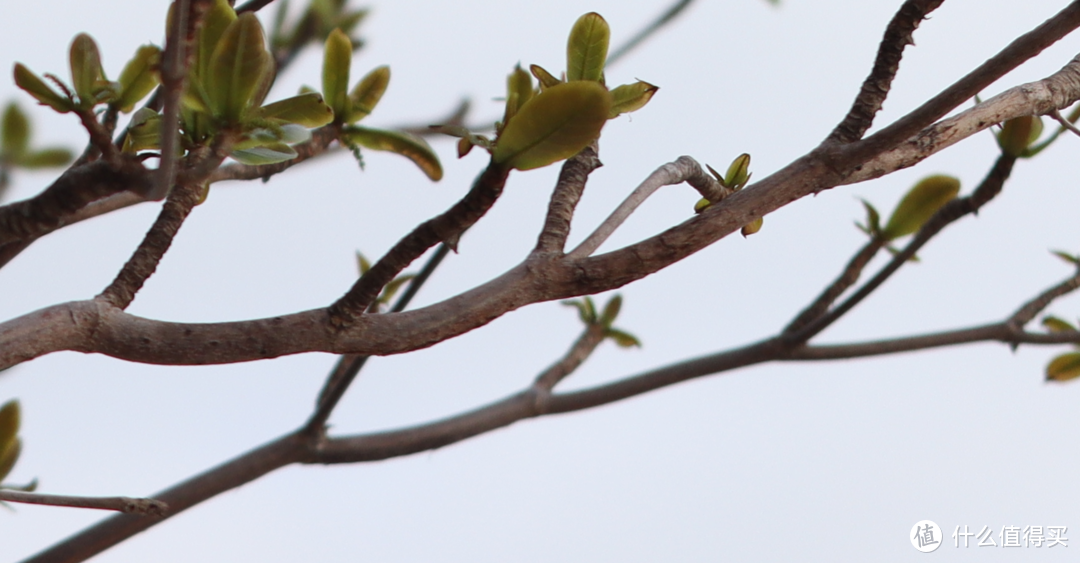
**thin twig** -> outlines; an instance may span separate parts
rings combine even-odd
[[[830,285],[781,332],[786,333],[791,333],[804,327],[826,312],[833,302],[838,298],[849,288],[856,283],[862,271],[869,262],[885,245],[885,241],[877,237],[873,237],[850,261],[838,278]]]
[[[1051,117],[1060,123],[1062,128],[1080,136],[1080,128],[1078,128],[1071,122],[1062,115],[1058,109],[1055,109],[1050,112]]]
[[[693,0],[677,0],[674,4],[662,13],[659,17],[648,24],[641,30],[624,43],[615,49],[610,53],[606,62],[606,66],[613,65],[648,38],[656,33],[664,27],[689,6]]]
[[[90,497],[44,494],[0,489],[0,501],[30,504],[115,511],[142,516],[162,516],[168,512],[168,505],[155,499],[143,498],[115,497]]]
[[[111,284],[97,298],[119,309],[126,309],[147,280],[155,271],[160,261],[171,245],[175,236],[192,210],[199,201],[202,187],[198,185],[188,184],[177,186],[171,191],[156,220],[129,260],[125,264]]]
[[[1056,299],[1068,294],[1080,287],[1080,268],[1078,268],[1077,273],[1059,284],[1048,289],[1019,308],[1007,321],[1011,325],[1019,329],[1025,325],[1033,319]]]
[[[564,163],[550,200],[544,226],[538,238],[533,254],[562,254],[570,231],[574,211],[582,195],[589,176],[593,171],[602,166],[598,156],[596,142],[595,142]]]
[[[571,259],[586,258],[597,250],[614,232],[645,200],[662,187],[687,182],[700,191],[704,197],[715,204],[731,193],[708,174],[704,172],[698,163],[689,156],[681,156],[675,161],[661,166],[642,182],[601,224],[594,232],[566,256]]]
[[[586,360],[606,337],[606,327],[600,323],[594,323],[587,326],[565,355],[535,378],[534,388],[541,391],[540,397],[547,397],[549,393],[558,383],[571,374]],[[539,412],[544,412],[545,408],[541,408]]]
[[[905,248],[894,256],[891,261],[870,280],[841,304],[799,329],[785,334],[786,342],[806,342],[829,326],[868,296],[913,257],[917,251],[948,225],[969,214],[973,214],[999,193],[1011,173],[1016,157],[1002,154],[996,161],[988,174],[970,196],[953,200],[944,206],[924,224]]]
[[[238,14],[246,12],[256,12],[272,3],[275,0],[249,0],[249,1],[240,6],[235,9]]]
[[[310,433],[321,432],[333,411],[370,356],[365,355],[347,354],[341,356],[325,382],[316,403],[316,410],[305,425],[305,432]],[[442,243],[431,256],[417,275],[408,282],[404,290],[390,310],[391,314],[403,311],[449,253],[451,247]]]
[[[913,33],[928,14],[941,5],[944,0],[908,0],[902,6],[888,25],[878,49],[877,55],[871,72],[864,82],[848,114],[829,136],[827,140],[842,143],[848,143],[859,140],[872,125],[875,115],[881,108],[891,88],[892,82],[896,75],[905,47],[913,44]]]
[[[455,249],[459,237],[488,211],[502,193],[509,171],[492,162],[480,175],[466,196],[444,213],[419,225],[403,238],[366,273],[353,286],[348,292],[327,310],[331,324],[339,329],[348,327],[364,312],[388,283],[413,261],[433,246],[442,242]]]

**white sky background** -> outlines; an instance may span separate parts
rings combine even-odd
[[[434,452],[374,464],[287,468],[184,513],[99,556],[105,562],[272,561],[779,561],[818,557],[841,561],[976,558],[980,561],[1063,560],[1080,547],[1079,385],[1044,384],[1044,364],[1066,347],[1010,349],[987,344],[858,361],[765,365],[687,383],[591,411],[525,422]],[[720,169],[741,152],[752,153],[755,178],[762,178],[815,146],[843,116],[867,71],[882,33],[899,2],[788,1],[778,10],[760,0],[699,1],[677,21],[607,73],[609,84],[644,79],[662,87],[648,108],[608,124],[600,144],[604,167],[593,174],[573,227],[576,243],[654,168],[687,153]],[[9,481],[40,479],[43,493],[147,496],[295,428],[306,418],[333,356],[311,354],[234,366],[183,368],[135,365],[99,356],[59,352],[0,375],[0,401],[17,396],[24,406],[24,454]],[[435,144],[447,176],[435,185],[400,156],[368,152],[363,174],[344,153],[298,167],[268,183],[219,184],[196,210],[130,312],[157,319],[208,322],[263,317],[327,305],[355,280],[354,250],[375,258],[418,222],[440,212],[463,194],[485,160],[477,153],[459,161],[447,140]],[[770,336],[811,300],[866,240],[851,224],[862,217],[861,196],[888,213],[914,181],[933,172],[957,175],[968,193],[992,164],[997,148],[985,132],[911,170],[804,199],[767,217],[763,231],[747,240],[733,236],[666,270],[620,290],[626,300],[617,325],[641,337],[644,349],[625,351],[606,343],[564,386],[585,386]],[[818,339],[838,343],[1000,321],[1029,298],[1071,274],[1047,249],[1079,251],[1075,173],[1080,139],[1066,137],[1034,161],[1020,161],[1004,193],[978,215],[950,227],[872,297]],[[485,1],[431,2],[379,2],[362,32],[369,44],[353,61],[353,81],[380,63],[394,69],[390,89],[367,126],[435,121],[465,96],[473,98],[476,119],[497,116],[506,73],[519,61],[561,71],[568,28],[580,14],[594,9],[608,18],[616,45],[657,14],[666,2]],[[428,350],[371,361],[331,420],[336,434],[393,428],[455,413],[515,392],[564,352],[581,327],[572,309],[542,303],[511,313],[481,329]],[[155,217],[158,205],[142,205],[46,236],[0,272],[0,314],[6,319],[55,303],[92,297],[111,280]],[[1057,1],[949,0],[918,32],[878,124],[897,118],[1060,9]],[[81,30],[96,37],[112,77],[141,43],[161,41],[166,2],[38,0],[0,18],[0,69],[18,62],[67,77],[67,44]],[[512,176],[504,196],[418,296],[416,306],[433,303],[488,280],[519,262],[535,241],[558,166]],[[927,557],[910,547],[908,530],[925,518],[946,529],[1014,526],[1069,526],[1068,549],[942,548]],[[23,506],[0,512],[0,560],[24,558],[102,518],[98,512]],[[689,217],[698,195],[686,186],[664,188],[604,248],[641,240]],[[1080,39],[1071,36],[993,86],[985,95],[1053,73],[1080,51]],[[81,147],[86,137],[74,118],[33,107],[37,143]],[[321,55],[312,49],[282,76],[270,99],[291,95],[302,82],[318,86]],[[31,197],[55,175],[19,173],[11,198]],[[1066,298],[1049,311],[1075,320],[1080,301]],[[0,100],[31,101],[5,79]]]

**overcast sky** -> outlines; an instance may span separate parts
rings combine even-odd
[[[1080,386],[1043,383],[1046,361],[1066,349],[984,344],[856,361],[770,364],[698,380],[590,411],[529,421],[430,453],[365,465],[287,468],[196,507],[99,556],[102,562],[321,561],[331,562],[912,560],[1057,561],[1080,549]],[[676,22],[606,73],[609,85],[643,79],[662,88],[647,108],[608,124],[600,144],[604,167],[592,175],[570,241],[579,241],[653,169],[686,153],[719,169],[740,153],[751,153],[755,178],[762,178],[814,147],[844,115],[870,66],[885,25],[901,2],[787,1],[778,9],[761,0],[699,0]],[[22,400],[24,455],[8,481],[40,480],[43,493],[147,496],[289,431],[305,420],[333,356],[309,354],[235,366],[179,368],[130,364],[102,356],[57,352],[0,375],[0,400]],[[355,250],[376,258],[417,223],[456,202],[485,162],[478,152],[459,161],[451,141],[433,142],[447,173],[434,185],[402,157],[368,152],[363,173],[346,153],[297,167],[268,183],[216,184],[129,311],[155,319],[205,322],[257,318],[326,306],[356,279]],[[862,219],[862,197],[886,213],[915,181],[934,172],[956,175],[968,193],[992,164],[997,148],[985,132],[905,172],[801,200],[768,216],[759,235],[730,237],[666,270],[620,290],[626,301],[616,325],[641,337],[643,349],[623,350],[606,343],[564,386],[582,387],[771,336],[811,300],[866,240],[851,224]],[[1072,274],[1048,249],[1080,252],[1076,157],[1080,140],[1068,136],[1033,161],[1021,161],[1002,195],[978,215],[951,226],[903,270],[817,341],[838,343],[999,322],[1029,298]],[[375,2],[362,34],[369,44],[353,61],[354,80],[380,63],[392,66],[389,92],[366,124],[387,127],[436,121],[467,96],[478,120],[499,116],[505,76],[517,62],[562,70],[566,35],[577,16],[595,10],[608,18],[616,45],[661,11],[665,2],[468,0]],[[335,434],[395,428],[452,414],[516,392],[567,349],[581,327],[573,310],[551,303],[530,306],[435,348],[370,362],[331,420]],[[159,206],[146,204],[65,229],[41,240],[0,272],[0,317],[7,319],[59,302],[91,298],[111,280],[153,220]],[[1058,10],[1062,1],[949,0],[918,32],[878,124],[900,117]],[[18,62],[66,77],[68,44],[78,31],[95,36],[111,77],[144,42],[161,43],[166,2],[38,0],[0,18],[0,68]],[[504,196],[418,296],[416,306],[437,302],[490,279],[521,261],[536,239],[558,167],[512,175]],[[101,513],[19,505],[0,514],[0,560],[19,560],[103,518]],[[662,189],[603,248],[614,250],[689,218],[698,195],[685,185]],[[1068,526],[1069,548],[954,547],[949,536],[957,526],[998,533],[1006,526]],[[54,115],[4,80],[0,102],[16,99],[32,112],[37,143],[81,147],[86,138],[73,117]],[[1080,50],[1080,40],[1071,36],[994,85],[985,96],[1056,71]],[[311,49],[280,78],[271,100],[320,83],[321,53]],[[943,527],[946,545],[926,556],[911,547],[908,532],[921,519]],[[52,173],[18,173],[9,199],[31,197],[51,181]],[[1048,311],[1076,320],[1080,301],[1069,297]]]

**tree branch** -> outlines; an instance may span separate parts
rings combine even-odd
[[[948,225],[969,214],[974,214],[1000,192],[1016,161],[1016,157],[1002,154],[997,159],[988,174],[970,196],[952,200],[944,206],[924,224],[905,248],[894,256],[891,261],[870,280],[841,304],[798,329],[784,334],[788,342],[806,342],[829,326],[867,297],[914,256],[916,252]]]
[[[5,246],[12,243],[39,236],[57,228],[71,216],[92,202],[126,191],[142,195],[146,194],[152,185],[149,172],[135,158],[123,158],[118,167],[104,161],[97,161],[68,170],[40,194],[32,198],[0,207],[0,245]]]
[[[871,73],[864,82],[848,114],[829,136],[827,142],[848,143],[859,140],[872,125],[875,115],[881,108],[891,88],[892,82],[896,75],[905,47],[914,44],[913,33],[928,14],[941,5],[944,0],[907,0],[902,6],[887,27],[879,47]]]
[[[550,200],[544,226],[539,236],[533,254],[561,255],[564,251],[565,244],[570,232],[573,214],[585,188],[590,173],[603,165],[598,158],[597,146],[595,142],[563,164],[559,177]]]
[[[0,501],[64,507],[95,509],[115,511],[141,516],[161,516],[168,512],[168,505],[154,499],[122,497],[88,497],[44,494],[0,489]]]
[[[331,324],[339,329],[346,328],[357,320],[376,298],[382,289],[413,261],[433,246],[441,242],[454,249],[460,236],[488,211],[500,195],[510,172],[492,162],[478,178],[466,196],[446,212],[421,224],[402,239],[353,285],[349,292],[330,307],[328,313]]]

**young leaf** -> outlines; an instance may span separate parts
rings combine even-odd
[[[610,36],[610,30],[606,21],[598,14],[593,11],[580,17],[575,23],[570,34],[567,46],[567,81],[573,81],[582,80],[601,81],[606,61]]]
[[[287,144],[280,142],[270,143],[255,147],[233,151],[230,155],[232,158],[243,164],[252,165],[257,165],[272,164],[289,160],[296,157],[297,153]]]
[[[519,64],[507,78],[507,97],[503,123],[508,123],[517,112],[533,95],[533,87],[531,75],[523,70]]]
[[[1042,319],[1042,324],[1050,333],[1074,331],[1077,330],[1073,325],[1062,319],[1052,316],[1047,316]]]
[[[118,99],[115,103],[121,112],[126,113],[130,112],[134,106],[154,89],[159,82],[158,67],[160,63],[161,50],[152,44],[139,47],[134,57],[125,66],[118,80],[120,91]]]
[[[880,215],[874,206],[864,199],[861,199],[867,213],[867,226],[868,232],[866,233],[874,237],[879,236],[881,231],[880,222]]]
[[[23,168],[32,170],[46,168],[52,168],[66,165],[73,160],[74,156],[70,150],[62,148],[47,148],[39,150],[24,153],[14,162],[19,166]]]
[[[352,53],[352,44],[348,37],[339,29],[335,29],[329,35],[325,43],[322,77],[323,94],[330,108],[339,119],[344,120],[349,111],[348,86]]]
[[[1039,116],[1022,116],[1006,121],[1003,125],[1001,130],[997,135],[998,144],[1006,155],[1017,157],[1025,155],[1027,148],[1041,136],[1043,129],[1043,124]]]
[[[21,415],[19,402],[16,400],[10,400],[0,407],[0,451],[13,444],[19,431]]]
[[[617,294],[611,298],[605,306],[600,318],[599,322],[606,327],[610,327],[620,312],[622,304],[622,296]]]
[[[580,320],[587,325],[592,325],[596,323],[597,319],[595,308],[590,298],[587,297],[581,300],[572,300],[562,301],[561,304],[574,307],[578,310]]]
[[[7,477],[17,461],[21,452],[21,439],[15,438],[12,442],[5,447],[0,444],[0,481]]]
[[[361,276],[365,274],[370,270],[372,265],[368,259],[360,252],[356,250],[356,257],[359,271]]]
[[[2,130],[2,139],[0,139],[0,154],[8,158],[23,154],[29,145],[30,131],[30,125],[29,120],[16,103],[12,102],[5,108],[0,126]]]
[[[125,140],[123,150],[128,153],[160,148],[162,135],[161,129],[162,117],[154,110],[147,108],[142,108],[134,113]]]
[[[389,131],[367,128],[359,126],[349,126],[342,131],[342,135],[348,142],[374,150],[394,152],[410,159],[433,181],[438,181],[442,178],[443,174],[440,162],[432,149],[422,138],[402,132]]]
[[[31,95],[42,105],[48,106],[60,113],[66,113],[72,111],[74,107],[73,101],[57,93],[41,79],[20,63],[16,63],[14,69],[14,79],[17,86]]]
[[[1075,256],[1070,254],[1063,251],[1051,251],[1054,255],[1060,258],[1070,264],[1076,266],[1080,266],[1080,257]]]
[[[530,72],[536,77],[540,84],[541,90],[554,86],[563,82],[563,81],[555,77],[538,65],[530,65]]]
[[[742,236],[747,237],[758,232],[762,228],[763,224],[763,218],[759,218],[742,227],[741,232]]]
[[[79,98],[80,105],[85,108],[91,107],[95,104],[96,84],[104,79],[103,71],[98,48],[93,39],[85,33],[79,33],[71,43],[69,60],[72,79],[74,89]]]
[[[614,340],[617,345],[624,348],[635,347],[639,348],[642,346],[640,340],[631,334],[617,329],[612,329],[610,328],[605,331],[605,336]]]
[[[206,81],[210,72],[210,68],[215,49],[226,30],[237,18],[236,13],[226,0],[214,0],[212,7],[205,14],[199,33],[197,44],[197,55],[194,61],[192,70],[199,79]]]
[[[577,81],[560,84],[549,88],[534,97],[522,107],[512,121],[506,125],[498,139],[493,156],[494,160],[509,167],[524,170],[539,168],[573,156],[598,137],[610,111],[611,97],[605,88],[598,83],[587,81]]]
[[[724,178],[724,184],[731,189],[737,191],[744,187],[748,181],[751,175],[749,168],[751,158],[749,154],[744,153],[735,158],[729,166]]]
[[[882,233],[887,240],[892,240],[915,232],[943,206],[957,196],[960,188],[960,181],[953,177],[942,175],[933,175],[920,181],[903,197],[887,223]]]
[[[331,122],[334,118],[335,114],[331,108],[324,102],[323,96],[317,93],[309,93],[296,96],[263,106],[259,111],[260,117],[275,119],[309,128],[319,127]]]
[[[215,48],[207,79],[207,94],[211,109],[215,116],[229,123],[238,123],[266,84],[268,72],[272,72],[273,62],[265,47],[262,27],[255,15],[249,11],[237,18],[225,31]]]
[[[609,119],[625,113],[629,113],[637,110],[646,105],[652,98],[659,88],[656,86],[640,80],[632,84],[619,86],[611,91],[613,101],[609,115]]]
[[[355,123],[370,114],[381,99],[387,88],[390,78],[390,68],[386,66],[379,66],[366,74],[350,93],[351,110],[345,117],[345,123]]]
[[[1080,352],[1073,352],[1060,355],[1053,359],[1048,365],[1046,369],[1046,379],[1050,381],[1056,381],[1061,382],[1071,380],[1080,376]]]

